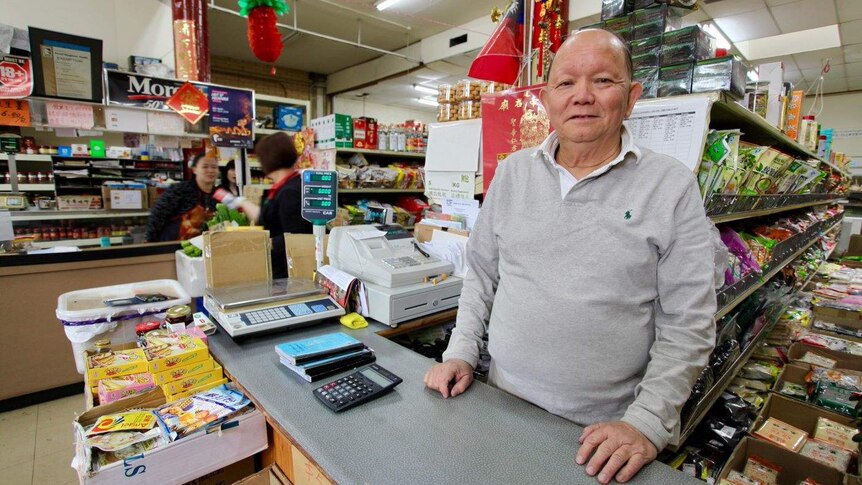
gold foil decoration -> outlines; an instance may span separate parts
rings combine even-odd
[[[173,20],[173,26],[175,61],[175,69],[177,79],[196,81],[199,80],[197,70],[197,51],[194,21],[190,20]]]
[[[502,12],[498,7],[494,7],[491,11],[491,18],[492,22],[497,23],[499,22],[502,16]]]

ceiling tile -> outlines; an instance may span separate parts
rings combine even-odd
[[[724,0],[713,3],[705,3],[701,6],[710,16],[714,18],[734,15],[746,12],[749,12],[764,8],[766,6],[763,0]]]
[[[856,62],[843,65],[845,66],[845,72],[848,77],[858,77],[862,76],[862,62]]]
[[[847,91],[847,85],[846,78],[842,77],[841,78],[831,79],[827,79],[824,81],[823,92],[825,94],[838,92],[842,92]]]
[[[837,17],[834,2],[833,0],[803,0],[776,6],[771,8],[772,14],[782,33],[788,33],[820,27],[837,23]]]
[[[836,0],[839,19],[842,22],[853,20],[862,19],[862,1],[858,0]]]
[[[834,65],[843,64],[844,58],[842,48],[834,48],[830,49],[825,49],[797,54],[793,55],[798,67],[803,70],[810,69],[817,69],[821,68],[826,59],[830,59],[830,63]]]
[[[862,90],[862,76],[857,76],[853,77],[848,77],[846,81],[847,81],[847,85],[849,90]]]
[[[703,9],[696,9],[685,15],[682,19],[682,23],[681,27],[685,27],[693,25],[707,21],[711,18],[709,14]]]
[[[845,78],[846,74],[845,65],[841,64],[830,64],[830,71],[824,75],[826,80],[841,78]],[[819,76],[822,69],[816,68],[812,69],[805,69],[801,71],[805,79],[810,80],[816,80]]]
[[[862,44],[856,44],[852,45],[847,45],[843,46],[843,51],[846,63],[853,63],[862,61]]]
[[[781,33],[775,23],[768,9],[764,8],[759,10],[731,16],[715,18],[715,21],[732,43],[736,42],[777,35]]]
[[[853,20],[855,21],[844,22],[839,25],[841,40],[843,45],[862,43],[862,20]],[[861,4],[862,0],[859,0]]]
[[[765,0],[766,5],[771,7],[799,1],[800,0]]]

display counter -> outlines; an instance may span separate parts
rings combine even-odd
[[[422,377],[434,362],[377,334],[392,329],[373,322],[366,329],[354,330],[332,323],[235,342],[223,330],[209,338],[210,350],[229,375],[250,397],[265,414],[271,430],[266,462],[275,462],[295,484],[442,484],[449,483],[482,484],[516,483],[597,484],[574,460],[582,428],[507,393],[477,381],[465,394],[448,400],[425,388]],[[323,406],[312,394],[312,390],[333,378],[308,384],[279,363],[274,347],[278,343],[340,330],[362,341],[376,352],[378,364],[402,378],[403,382],[391,392],[375,400],[338,414]],[[703,483],[656,461],[642,470],[631,484],[694,485]]]

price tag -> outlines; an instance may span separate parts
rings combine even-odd
[[[94,125],[94,116],[92,106],[79,104],[52,102],[48,102],[46,105],[48,124],[54,127],[61,127],[91,129]]]
[[[20,126],[25,127],[30,125],[30,117],[29,102],[22,100],[15,100],[7,99],[5,100],[0,100],[0,125],[13,126]]]

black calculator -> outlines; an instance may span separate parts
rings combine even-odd
[[[340,412],[375,399],[386,393],[402,382],[401,378],[376,364],[372,365],[347,376],[333,381],[314,390],[313,394],[325,405],[334,412]]]

